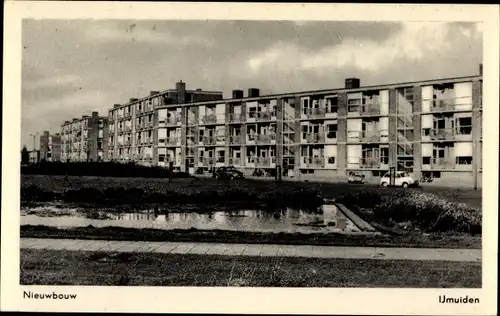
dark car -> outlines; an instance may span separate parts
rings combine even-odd
[[[235,168],[235,167],[230,166],[228,167],[221,167],[217,169],[214,173],[214,177],[220,179],[242,179],[244,178],[244,174],[240,171]]]

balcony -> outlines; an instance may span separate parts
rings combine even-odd
[[[310,109],[306,109],[306,113],[307,118],[312,119],[318,119],[325,118],[326,110],[325,108],[308,108]]]
[[[215,158],[213,158],[203,157],[202,162],[203,160],[203,165],[206,166],[211,166],[215,165],[215,161],[216,162]]]
[[[217,122],[217,116],[215,114],[211,114],[209,115],[205,115],[202,119],[202,123],[205,124],[216,124]]]
[[[258,167],[271,167],[271,158],[269,157],[256,157],[255,161],[255,165]]]
[[[241,159],[239,158],[233,157],[229,157],[228,164],[230,165],[234,165],[232,166],[236,165],[239,166],[241,162]]]
[[[320,133],[314,133],[310,134],[307,134],[306,136],[305,143],[309,143],[314,144],[321,143],[325,142],[325,135]]]
[[[255,115],[256,121],[268,121],[272,120],[272,118],[276,116],[274,112],[270,111],[263,111],[259,112],[255,112]]]
[[[166,120],[165,123],[166,126],[177,126],[181,124],[181,117],[179,116],[175,117],[172,117]]]
[[[430,134],[429,136],[431,140],[454,140],[455,138],[455,133],[454,129],[448,128],[446,129],[432,129],[430,130]]]
[[[377,169],[381,167],[380,159],[376,158],[362,158],[360,161],[360,168],[373,169]]]
[[[305,156],[307,157],[302,157],[303,166],[304,166],[307,168],[323,168],[325,164],[325,161],[324,157],[311,157]]]
[[[229,137],[229,144],[232,145],[240,145],[241,143],[241,135],[232,135],[230,136]]]
[[[257,144],[272,144],[274,140],[275,142],[276,140],[276,135],[274,134],[257,134],[255,138]]]
[[[388,130],[370,131],[365,130],[361,132],[359,136],[359,141],[362,142],[372,142],[374,143],[388,141]]]
[[[446,169],[448,170],[455,169],[455,165],[456,165],[455,161],[445,158],[433,158],[431,159],[431,163],[430,165],[431,169]]]
[[[451,111],[455,111],[456,109],[456,99],[433,99],[431,105],[430,112],[438,112]]]
[[[363,105],[360,107],[359,114],[361,116],[380,115],[380,104],[371,104],[369,105]]]
[[[175,146],[179,144],[180,144],[180,139],[176,137],[170,137],[166,139],[166,144],[169,145]]]
[[[232,113],[230,114],[229,115],[229,123],[239,123],[244,121],[243,116],[241,113]]]
[[[203,144],[206,145],[210,146],[211,145],[216,145],[216,139],[215,137],[207,136],[205,137],[203,137]]]

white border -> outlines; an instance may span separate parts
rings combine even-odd
[[[491,5],[418,5],[334,4],[278,4],[210,3],[156,3],[9,1],[5,3],[4,34],[3,154],[2,165],[1,294],[0,308],[4,310],[21,311],[40,311],[181,312],[339,314],[387,314],[492,315],[496,312],[497,248],[498,137],[499,37],[499,7]],[[379,21],[482,21],[484,33],[484,143],[483,204],[483,289],[450,289],[444,290],[422,289],[287,289],[267,288],[197,288],[181,287],[177,288],[143,287],[19,287],[19,170],[21,82],[21,22],[22,18],[53,19],[75,19],[80,18],[103,19],[199,19],[244,20],[312,20]],[[22,290],[55,291],[62,293],[78,293],[78,299],[73,301],[39,301],[22,299]],[[438,296],[443,294],[454,296],[468,295],[481,298],[481,304],[451,305],[438,303]]]

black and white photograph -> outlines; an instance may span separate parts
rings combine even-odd
[[[6,137],[13,159],[8,165],[16,179],[2,178],[3,186],[12,183],[9,195],[2,189],[2,199],[19,196],[2,209],[2,230],[19,230],[8,256],[15,256],[17,292],[12,294],[21,303],[63,305],[58,300],[85,306],[86,298],[78,290],[90,287],[102,293],[146,288],[161,300],[163,289],[191,291],[238,291],[243,288],[267,291],[369,290],[368,296],[378,292],[386,301],[411,298],[410,290],[435,290],[420,305],[428,305],[445,314],[491,312],[496,288],[495,274],[485,273],[485,260],[496,266],[498,158],[498,80],[498,54],[498,46],[486,61],[488,43],[498,43],[498,28],[493,42],[486,42],[487,25],[484,16],[438,19],[446,15],[438,9],[436,20],[393,5],[395,19],[371,19],[367,6],[364,18],[314,19],[314,12],[336,10],[334,4],[317,4],[284,18],[254,16],[257,9],[282,17],[286,4],[254,4],[213,4],[214,12],[208,10],[210,4],[155,4],[169,12],[167,17],[141,15],[155,7],[151,2],[135,15],[125,2],[113,15],[111,3],[88,3],[88,16],[26,16],[18,19],[14,52],[18,53],[15,98],[4,104],[4,158]],[[184,5],[208,9],[204,18],[191,16],[180,8]],[[325,295],[322,303],[329,314],[348,310],[327,305],[337,294]],[[234,17],[215,8],[234,5]],[[356,311],[355,292],[350,292],[349,309]],[[18,113],[7,122],[6,107]],[[57,8],[58,2],[46,2],[42,8]],[[482,13],[489,6],[471,6]],[[101,14],[92,15],[102,5]]]

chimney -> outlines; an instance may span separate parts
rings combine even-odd
[[[65,125],[70,123],[70,121],[65,121],[64,123]]]
[[[260,93],[259,89],[253,88],[249,88],[248,91],[248,97],[252,98],[255,97],[259,97],[259,91]]]
[[[114,103],[113,108],[117,108],[120,107],[120,104],[115,104]]]
[[[186,84],[180,80],[180,81],[176,83],[177,98],[177,102],[178,104],[182,104],[185,103],[186,95]]]
[[[136,98],[130,98],[129,102],[130,100],[130,104],[131,103],[138,101],[138,99]]]
[[[349,78],[345,79],[345,88],[348,89],[353,89],[360,88],[360,79],[358,78]]]
[[[483,63],[479,64],[479,73],[482,77],[483,73]]]
[[[196,91],[201,92],[203,90],[201,88],[197,88]]]
[[[150,96],[155,96],[153,95],[159,94],[159,91],[150,91]]]
[[[88,117],[87,115],[82,115],[82,119],[84,119]]]
[[[232,93],[232,98],[235,99],[240,99],[244,97],[244,93],[243,90],[233,90]]]
[[[73,118],[72,121],[74,122],[79,120],[77,118]]]
[[[92,113],[92,117],[98,117],[99,116],[98,111],[93,111]]]

